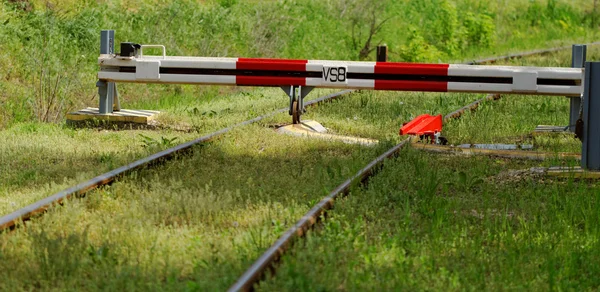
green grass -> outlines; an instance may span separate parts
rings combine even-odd
[[[346,198],[337,203],[323,227],[309,234],[307,239],[297,244],[289,255],[284,257],[275,277],[261,283],[259,288],[266,291],[397,290],[595,290],[600,284],[596,262],[600,260],[598,223],[600,211],[600,190],[595,183],[567,180],[554,181],[524,174],[509,174],[510,170],[530,167],[532,163],[482,158],[471,158],[466,161],[457,157],[428,154],[409,149],[387,164],[384,170],[370,181],[368,189],[356,189]]]
[[[143,171],[130,176],[108,188],[89,194],[89,199],[73,201],[43,217],[32,221],[30,226],[3,238],[2,258],[5,264],[11,263],[12,268],[3,267],[3,290],[49,285],[62,289],[70,287],[105,288],[115,284],[120,289],[125,287],[120,281],[128,280],[138,290],[185,287],[190,280],[203,290],[221,289],[231,283],[240,272],[290,224],[330,189],[350,175],[386,146],[371,148],[314,140],[300,141],[295,137],[280,136],[268,128],[253,126],[235,132],[217,141],[198,148],[193,156],[171,162],[159,169]],[[86,277],[70,276],[76,273],[87,273]],[[117,273],[115,277],[105,278],[110,271]],[[77,242],[70,244],[68,237],[74,237]],[[39,256],[40,248],[49,254]],[[18,261],[28,257],[35,262]],[[61,277],[44,273],[59,272]],[[64,257],[70,258],[73,262],[64,262]],[[54,249],[49,241],[60,246]]]
[[[334,133],[380,139],[382,145],[367,147],[278,135],[272,127],[291,121],[286,113],[232,132],[158,168],[138,171],[81,199],[70,200],[12,233],[0,234],[0,290],[224,290],[285,230],[325,194],[402,138],[397,135],[400,125],[418,115],[448,113],[485,95],[363,91],[309,110],[304,118],[317,120]],[[333,17],[342,12],[337,1],[260,2],[233,1],[156,3],[147,0],[134,9],[130,2],[60,1],[47,11],[43,2],[33,0],[33,11],[20,11],[3,1],[0,18],[6,29],[0,29],[0,185],[0,214],[5,214],[89,178],[165,148],[285,106],[288,98],[279,89],[119,84],[125,108],[161,110],[160,122],[165,128],[153,130],[72,129],[59,117],[68,110],[96,104],[94,78],[98,29],[115,27],[118,39],[167,44],[169,54],[287,57],[325,59],[358,59],[358,51],[353,48],[348,24],[352,17]],[[351,196],[338,203],[328,222],[283,259],[280,272],[260,285],[262,290],[406,290],[597,289],[597,253],[598,189],[594,182],[565,180],[553,181],[516,171],[536,166],[575,165],[573,161],[532,162],[479,157],[467,158],[428,154],[409,149],[393,160],[365,189],[353,189]],[[589,28],[591,13],[588,1],[558,2],[559,8],[539,1],[432,1],[386,1],[386,13],[407,16],[392,18],[376,38],[388,41],[392,60],[400,61],[406,46],[420,47],[435,46],[437,53],[411,56],[427,61],[462,60],[594,39]],[[478,111],[446,124],[443,132],[451,143],[533,143],[537,150],[579,152],[580,143],[569,137],[522,138],[539,124],[567,125],[569,101],[563,97],[505,96],[501,100],[485,102]],[[35,103],[54,94],[48,87],[38,88],[40,72],[48,82],[59,80],[64,106],[50,109],[58,117],[56,123],[38,122]],[[570,55],[568,51],[506,62],[518,65],[569,66]],[[454,52],[443,49],[450,39],[438,19],[451,19],[460,33]],[[485,41],[486,16],[495,24],[492,46],[468,44]],[[409,23],[422,19],[417,34],[409,35]],[[34,52],[29,60],[16,53],[24,47]],[[599,48],[588,48],[588,59],[598,59]],[[318,89],[308,97],[315,98],[334,91]],[[44,33],[48,34],[47,50],[40,50]],[[153,19],[167,19],[172,22],[147,25]],[[37,62],[45,57],[52,66],[40,67]],[[481,24],[482,34],[467,33]],[[76,46],[81,57],[56,52],[73,52]],[[270,40],[260,32],[275,31]],[[331,41],[322,46],[323,34]]]
[[[484,95],[383,92],[364,91],[309,110],[305,118],[318,120],[335,133],[381,139],[384,143],[374,148],[278,135],[269,126],[289,122],[288,114],[281,114],[256,125],[238,129],[215,141],[195,148],[194,154],[172,161],[159,168],[135,172],[109,187],[93,192],[28,223],[28,227],[0,237],[0,290],[56,289],[115,290],[224,290],[280,235],[325,194],[400,139],[396,134],[402,122],[422,113],[447,113]],[[354,189],[350,197],[337,204],[331,220],[283,260],[281,273],[260,286],[266,290],[363,289],[409,288],[420,289],[468,289],[514,287],[547,289],[551,274],[556,284],[593,288],[594,278],[586,282],[576,277],[586,265],[574,265],[586,257],[595,258],[592,248],[596,242],[586,229],[570,229],[565,226],[591,226],[596,201],[588,201],[588,182],[556,181],[513,175],[508,171],[538,166],[550,166],[563,161],[528,162],[499,159],[438,156],[409,150],[386,167],[365,190]],[[8,138],[2,162],[5,181],[14,181],[4,197],[16,205],[6,206],[5,213],[90,176],[117,165],[161,148],[147,149],[140,133],[158,141],[177,137],[180,142],[252,116],[246,109],[253,104],[257,115],[285,105],[285,98],[275,89],[230,92],[231,100],[216,95],[196,104],[194,95],[168,96],[166,106],[172,106],[171,123],[188,123],[194,131],[115,131],[84,129],[76,130],[50,124],[19,124],[2,133]],[[516,110],[541,102],[542,97],[506,96],[498,101],[485,103],[480,111],[445,125],[446,136],[454,143],[468,141],[485,143],[500,137],[514,136]],[[538,124],[564,124],[568,118],[567,98],[547,98],[548,108],[530,112],[517,123],[523,133],[529,132]],[[490,133],[476,134],[486,120],[499,121]],[[197,113],[214,112],[212,118],[186,114],[194,104]],[[566,253],[574,252],[571,264],[565,264]],[[542,63],[557,56],[550,55],[530,64]],[[546,138],[564,148],[572,147],[557,140]],[[26,178],[29,172],[37,173],[32,182]],[[28,158],[35,166],[20,166]],[[569,203],[561,214],[558,209],[564,202]],[[555,255],[550,243],[561,247]],[[59,182],[48,188],[49,178]],[[590,185],[589,193],[597,192],[594,184]],[[321,90],[310,97],[327,93]],[[44,159],[45,155],[62,160]],[[472,137],[458,133],[473,133]]]
[[[260,283],[259,291],[396,290],[595,290],[600,284],[596,262],[600,259],[597,224],[600,211],[600,190],[594,181],[554,180],[527,172],[530,167],[557,165],[578,165],[576,162],[553,160],[542,163],[482,157],[467,158],[430,154],[408,149],[397,158],[389,161],[383,171],[369,182],[368,187],[354,189],[348,197],[339,201],[323,226],[309,233],[307,239],[297,244],[288,256],[284,256],[276,275]],[[568,123],[568,100],[563,97],[503,96],[501,100],[485,102],[477,111],[445,125],[444,130],[452,143],[517,143],[538,124],[564,125]],[[420,112],[443,113],[446,109],[442,105],[460,100],[464,105],[475,97],[471,95],[397,94],[403,105],[412,105],[405,98],[419,96]],[[580,152],[581,143],[571,137],[559,135],[530,138],[526,141],[534,144],[538,150]],[[568,66],[569,52],[559,53],[505,62],[516,65]],[[340,102],[339,107],[360,104],[360,98]],[[591,48],[587,59],[598,59],[598,48]],[[380,108],[388,109],[396,104],[389,102]]]

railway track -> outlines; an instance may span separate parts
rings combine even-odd
[[[209,134],[194,140],[157,153],[95,177],[16,211],[0,218],[0,233],[17,228],[21,222],[26,221],[45,212],[54,205],[58,205],[72,197],[84,196],[89,192],[102,186],[108,185],[131,172],[147,167],[155,166],[191,150],[194,146],[217,138],[234,129],[255,123],[280,113],[286,112],[289,108],[283,108],[272,112],[234,125]],[[319,218],[328,210],[333,207],[335,199],[347,194],[351,186],[357,183],[367,181],[384,164],[386,160],[396,155],[408,144],[409,140],[404,140],[375,159],[353,176],[341,184],[318,203],[268,249],[236,283],[230,289],[231,291],[252,290],[253,286],[262,278],[265,271],[273,266],[285,251],[290,247],[294,241],[305,234],[307,230],[319,222]],[[498,95],[489,95],[449,114],[444,117],[445,121],[461,117],[465,112],[476,109],[482,102],[498,99]],[[342,97],[353,92],[353,89],[332,94],[307,102],[305,106],[313,106]],[[545,54],[571,47],[562,47],[553,49],[534,51],[538,54]],[[501,59],[514,58],[520,58],[518,54],[500,57]],[[484,59],[474,62],[493,62],[492,59]],[[525,52],[522,56],[530,56],[533,52]]]
[[[27,221],[36,216],[45,212],[53,205],[60,204],[64,201],[74,196],[83,196],[87,193],[99,187],[111,184],[119,178],[141,168],[154,166],[189,151],[196,145],[210,141],[234,129],[255,123],[278,114],[288,111],[288,108],[283,108],[272,112],[234,125],[217,131],[193,140],[159,152],[126,165],[102,174],[72,187],[59,192],[11,213],[0,218],[0,232],[7,230],[11,230],[18,226],[19,222]],[[322,103],[331,101],[352,92],[352,90],[346,90],[327,95],[310,101],[305,104],[307,106],[315,106]]]
[[[254,290],[254,285],[263,279],[264,275],[267,270],[274,272],[276,269],[275,265],[284,253],[290,249],[295,240],[304,236],[307,231],[319,223],[323,215],[329,210],[333,208],[335,200],[348,194],[350,188],[358,183],[364,183],[378,171],[384,164],[386,160],[397,156],[404,147],[411,142],[409,138],[402,141],[385,152],[369,163],[362,169],[358,171],[355,175],[345,181],[333,190],[325,197],[310,209],[295,225],[290,228],[280,237],[253,263],[229,289],[228,291],[250,291]],[[500,61],[537,55],[542,55],[572,48],[569,46],[540,50],[531,51],[492,58],[482,59],[465,63],[471,65],[491,63],[495,63]],[[501,99],[499,94],[490,94],[483,98],[473,102],[445,115],[444,122],[460,118],[466,111],[473,111],[477,109],[482,102]],[[444,148],[439,149],[434,146],[426,149],[435,152],[449,152]],[[544,155],[537,155],[533,158],[532,154],[523,156],[528,159],[543,159]],[[600,42],[593,42],[585,45],[598,45]],[[507,157],[523,158],[519,156],[512,156],[508,155]],[[576,155],[570,158],[577,158]],[[430,145],[422,145],[425,147]],[[491,151],[492,154],[496,152]]]
[[[267,270],[274,271],[274,266],[282,255],[290,248],[295,240],[305,235],[308,230],[320,222],[320,218],[329,210],[333,208],[335,200],[348,194],[350,188],[358,183],[362,184],[369,180],[384,164],[386,160],[397,156],[404,147],[410,143],[411,138],[407,138],[391,148],[370,162],[353,176],[345,181],[334,189],[325,197],[310,209],[295,225],[290,228],[261,255],[252,265],[234,284],[228,291],[252,291],[255,284],[261,280]],[[481,103],[491,100],[497,100],[501,96],[492,94],[473,102],[444,116],[444,122],[460,118],[466,111],[476,110]]]
[[[472,65],[487,64],[491,64],[512,59],[517,59],[537,55],[543,55],[560,51],[571,49],[571,46],[563,46],[559,47],[545,49],[535,50],[506,55],[481,59],[468,62],[465,62],[465,64]],[[589,46],[600,45],[600,42],[593,42],[584,44],[583,45]]]
[[[209,141],[222,135],[234,129],[257,122],[288,110],[288,108],[283,108],[259,117],[254,118],[214,132],[189,142],[184,143],[149,156],[95,177],[70,188],[66,189],[11,213],[0,218],[0,232],[14,229],[18,224],[18,222],[26,221],[35,216],[43,213],[50,207],[74,196],[82,196],[92,190],[102,186],[109,185],[117,179],[131,172],[141,168],[159,164],[176,156],[190,150],[193,146]],[[493,63],[504,60],[551,53],[572,48],[569,46],[531,51],[497,57],[487,58],[463,63],[474,65],[478,64]],[[318,98],[306,103],[305,106],[314,106],[324,102],[327,102],[356,91],[354,90],[345,90],[340,92]],[[477,101],[448,114],[445,118],[460,116],[466,109],[474,109],[481,103]],[[484,99],[497,99],[498,95],[489,95]],[[598,45],[600,42],[587,43],[587,45]]]

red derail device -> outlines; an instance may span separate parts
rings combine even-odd
[[[437,141],[442,129],[443,120],[442,119],[442,115],[432,116],[428,114],[424,114],[417,117],[411,121],[403,125],[400,129],[399,135],[412,135],[422,137],[420,138],[429,137],[431,142],[432,143],[438,143]]]

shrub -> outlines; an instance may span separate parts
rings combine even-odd
[[[469,45],[476,45],[487,48],[491,47],[494,43],[495,34],[496,28],[493,20],[490,16],[483,14],[476,16],[472,13],[468,12],[463,23],[467,41],[468,41]]]
[[[408,39],[408,45],[404,45],[400,47],[399,51],[399,55],[402,61],[413,62],[421,62],[436,61],[443,56],[442,54],[435,46],[428,44],[416,28],[412,28],[410,31],[410,35]]]
[[[455,55],[460,49],[461,40],[460,35],[460,25],[456,8],[453,3],[447,0],[441,0],[439,1],[434,1],[437,8],[434,12],[433,15],[435,21],[432,28],[435,39],[434,44],[439,44],[438,47],[447,54],[451,56]]]

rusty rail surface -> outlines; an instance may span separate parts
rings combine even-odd
[[[133,171],[141,168],[155,165],[172,158],[189,150],[194,146],[211,140],[236,128],[251,124],[284,112],[288,111],[288,108],[284,108],[272,112],[234,125],[217,131],[193,140],[159,152],[126,165],[110,171],[95,177],[70,188],[66,189],[11,213],[0,218],[0,232],[14,229],[20,221],[26,221],[39,214],[43,213],[53,205],[60,204],[65,200],[73,196],[81,196],[94,189],[112,183],[117,179]],[[353,92],[352,90],[346,90],[331,94],[306,102],[305,106],[314,106],[319,104]]]

